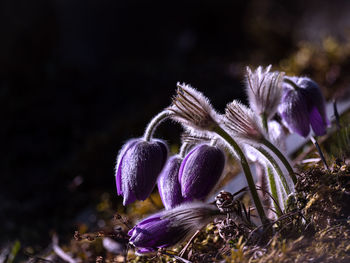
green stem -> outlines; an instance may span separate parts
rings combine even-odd
[[[284,78],[283,81],[284,82],[290,84],[295,90],[299,90],[300,88],[296,83],[288,78]]]
[[[179,156],[182,158],[184,158],[186,154],[187,151],[191,145],[190,143],[184,142],[181,146],[179,152]]]
[[[273,202],[274,204],[275,210],[277,214],[277,215],[279,218],[282,214],[280,207],[279,201],[278,201],[279,199],[277,191],[276,180],[275,182],[274,174],[272,170],[271,166],[267,166],[267,171],[266,171],[268,175],[269,183],[272,197],[274,198]]]
[[[262,205],[257,192],[252,174],[246,158],[243,152],[239,146],[233,138],[223,129],[219,126],[216,126],[213,131],[219,135],[222,138],[232,147],[234,151],[238,156],[248,184],[254,203],[261,221],[264,225],[269,222],[268,218],[266,216]]]
[[[273,145],[273,144],[266,139],[264,138],[261,143],[271,150],[281,161],[286,168],[294,184],[296,184],[297,180],[297,179],[293,170],[293,169],[286,158],[285,157],[278,149],[278,148]]]
[[[261,118],[263,126],[263,127],[266,133],[268,134],[268,122],[267,117],[265,113],[263,113],[261,114]]]
[[[324,155],[320,147],[320,146],[317,141],[316,137],[312,136],[310,138],[312,142],[315,146],[319,154],[321,159],[324,164],[325,168],[329,171],[329,167],[327,163]]]
[[[276,171],[279,176],[280,179],[285,190],[288,196],[291,192],[286,179],[280,167],[275,159],[270,155],[268,151],[267,151],[262,147],[257,147],[256,149],[262,154],[265,156],[265,157],[270,163]]]
[[[154,117],[152,119],[147,126],[147,127],[144,133],[144,138],[146,141],[150,141],[152,137],[155,130],[160,123],[166,119],[169,118],[170,114],[169,111],[165,110],[161,112]]]

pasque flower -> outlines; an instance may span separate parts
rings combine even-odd
[[[179,172],[179,181],[181,185],[181,191],[182,195],[186,201],[193,200],[204,200],[215,186],[222,174],[225,163],[225,156],[222,150],[218,147],[205,144],[200,144],[193,148],[185,157],[181,164]]]
[[[265,115],[266,119],[271,119],[276,112],[281,99],[282,93],[282,84],[284,73],[282,72],[270,72],[271,65],[264,69],[264,68],[260,66],[254,71],[247,67],[246,80],[246,88],[250,106],[255,113],[259,115]]]
[[[180,170],[181,163],[183,159],[180,155],[174,155],[168,159],[165,165],[158,178],[158,188],[161,199],[164,205],[165,209],[170,209],[175,207],[183,202],[183,198],[181,192],[181,186],[178,179],[179,170]]]
[[[225,118],[224,116],[223,123],[233,134],[241,139],[249,141],[260,142],[260,140],[264,138],[264,134],[257,115],[249,108],[238,101],[234,100],[233,102],[229,103],[226,107]]]
[[[304,137],[307,137],[310,131],[310,124],[316,136],[324,135],[326,133],[326,129],[329,123],[326,113],[325,106],[325,100],[317,84],[311,79],[304,77],[284,77],[282,100],[278,110],[284,122],[291,131],[295,132]]]
[[[122,148],[117,158],[116,175],[117,194],[124,197],[123,204],[126,205],[137,200],[145,200],[151,193],[156,183],[157,178],[167,158],[168,150],[165,142],[157,139],[151,139],[149,142],[142,138],[130,139]]]
[[[177,95],[173,98],[172,105],[166,109],[173,114],[170,115],[173,119],[189,127],[202,131],[210,131],[214,129],[217,125],[217,114],[211,105],[208,99],[200,92],[188,85],[184,84],[177,83]]]
[[[192,203],[188,204],[184,204],[173,209],[161,211],[141,221],[128,232],[130,237],[129,242],[136,247],[138,253],[146,253],[155,251],[159,248],[164,248],[172,246],[183,240],[210,222],[216,216],[220,214],[220,212],[216,206],[202,203]]]

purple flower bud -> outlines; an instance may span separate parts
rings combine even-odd
[[[154,251],[158,248],[169,247],[174,245],[181,241],[210,222],[216,216],[220,214],[220,212],[216,206],[200,203],[193,203],[189,204],[184,204],[172,209],[159,212],[141,221],[127,233],[131,236],[129,242],[133,245],[138,248],[137,253],[146,253]]]
[[[310,124],[316,136],[324,135],[326,133],[326,129],[329,124],[329,121],[326,115],[325,104],[324,98],[317,84],[309,78],[303,77],[289,77],[284,79],[282,101],[279,107],[279,112],[284,122],[291,131],[295,132],[304,137],[307,137],[310,131]]]
[[[161,199],[166,209],[170,209],[175,207],[183,202],[183,198],[181,192],[181,186],[178,179],[178,175],[182,160],[183,160],[179,155],[175,155],[170,157],[167,162],[163,169],[158,178],[158,187]]]
[[[122,195],[124,199],[122,204],[126,205],[135,201],[136,200],[145,200],[151,193],[156,183],[157,178],[167,158],[168,149],[164,141],[152,139],[151,141],[146,141],[141,138],[129,140],[122,148],[118,156],[116,171],[116,182],[118,195]]]
[[[225,163],[225,156],[222,150],[216,147],[205,144],[202,144],[195,147],[184,159],[181,165],[179,173],[179,179],[181,187],[182,196],[188,201],[196,199],[199,200],[204,200],[213,189],[220,177],[223,171]]]

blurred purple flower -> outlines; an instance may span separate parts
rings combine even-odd
[[[187,154],[182,163],[179,172],[179,181],[181,185],[181,189],[182,195],[186,201],[197,200],[204,200],[213,189],[217,183],[223,171],[225,163],[225,156],[222,150],[217,147],[204,144],[200,144]]]
[[[169,247],[175,245],[207,224],[216,216],[220,214],[220,212],[216,206],[202,203],[192,203],[181,205],[173,209],[161,211],[141,221],[127,233],[131,236],[129,242],[137,248],[137,253],[141,254],[155,251],[159,248]]]
[[[175,207],[183,202],[183,198],[181,192],[181,186],[178,179],[178,175],[182,160],[184,160],[179,155],[175,155],[170,157],[164,167],[158,178],[158,188],[162,201],[164,205],[165,209],[170,209]]]
[[[151,193],[156,183],[157,178],[167,158],[168,151],[167,146],[163,141],[155,139],[148,141],[141,138],[129,140],[123,147],[119,153],[117,161],[116,172],[116,176],[117,194],[124,197],[123,204],[126,205],[135,201],[136,200],[145,200]]]
[[[295,132],[304,137],[307,137],[310,131],[310,124],[316,136],[324,135],[326,133],[326,129],[329,124],[329,121],[326,115],[325,102],[324,98],[317,84],[309,78],[303,77],[284,77],[282,100],[278,110],[285,124],[291,131]]]

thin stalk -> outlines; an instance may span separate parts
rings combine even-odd
[[[329,170],[329,167],[327,163],[324,155],[315,137],[313,136],[310,137],[310,138],[312,142],[315,146],[321,158],[322,162],[323,162],[326,169]]]
[[[267,166],[267,171],[266,171],[268,175],[270,188],[271,192],[271,194],[274,199],[273,201],[277,216],[279,217],[283,214],[282,213],[280,209],[280,205],[278,200],[279,200],[277,191],[277,187],[273,172],[271,166]]]
[[[296,83],[288,78],[284,78],[283,81],[284,82],[290,84],[295,90],[299,90],[300,88]]]
[[[263,225],[264,225],[269,222],[268,218],[267,218],[261,202],[256,189],[255,184],[249,165],[245,156],[243,152],[239,146],[233,138],[223,129],[219,126],[216,126],[213,131],[216,133],[230,145],[238,156],[248,184],[253,200],[259,216]]]
[[[263,127],[266,133],[268,134],[268,124],[267,115],[264,113],[261,114],[261,119],[262,121]]]
[[[150,141],[152,137],[155,130],[159,124],[170,116],[170,112],[167,110],[165,110],[161,112],[154,117],[152,119],[147,126],[145,131],[144,134],[144,138],[146,141]]]
[[[340,118],[337,107],[337,101],[335,98],[333,101],[333,108],[336,124],[338,132],[341,129]]]
[[[268,165],[267,168],[266,173],[267,171],[267,176],[271,192],[271,194],[274,200],[273,202],[278,217],[279,217],[283,214],[282,213],[280,209],[280,205],[278,202],[279,198],[277,188],[275,177],[273,172],[271,166]],[[273,166],[284,186],[285,190],[286,191],[290,192],[290,190],[287,183],[285,178],[278,164],[277,163],[270,154],[261,147],[258,147],[261,149],[258,149],[267,159]],[[262,113],[261,115],[262,125],[267,135],[268,133],[268,119],[266,113]]]
[[[267,151],[262,147],[257,147],[256,149],[262,154],[265,156],[265,157],[270,163],[276,171],[280,179],[285,190],[288,196],[291,193],[290,188],[288,185],[287,181],[279,165],[275,159],[270,155],[268,151]]]
[[[184,142],[181,146],[180,148],[179,155],[181,158],[184,158],[186,154],[187,151],[191,145],[190,143],[186,142]]]
[[[293,169],[286,158],[285,157],[279,150],[279,149],[266,139],[264,139],[266,138],[262,139],[261,143],[271,150],[281,161],[286,168],[294,184],[296,184],[297,180],[297,179],[293,170]]]

